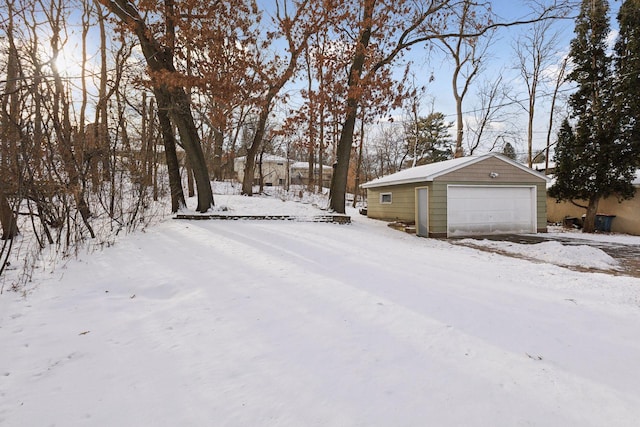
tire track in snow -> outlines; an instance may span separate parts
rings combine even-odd
[[[524,355],[510,353],[464,333],[432,318],[422,315],[344,281],[332,279],[328,267],[309,257],[306,251],[301,251],[306,255],[298,255],[298,251],[283,248],[299,248],[301,237],[282,239],[272,244],[273,232],[260,230],[260,227],[247,226],[243,227],[215,227],[218,240],[226,240],[223,246],[228,249],[232,246],[228,241],[233,240],[238,245],[233,250],[233,254],[243,253],[247,259],[256,261],[253,269],[269,271],[276,267],[288,272],[289,281],[288,286],[271,291],[280,295],[263,295],[268,302],[278,298],[287,300],[286,307],[299,306],[309,299],[309,291],[313,294],[312,300],[321,305],[328,318],[345,318],[358,327],[375,334],[383,331],[393,343],[411,346],[411,352],[415,352],[441,368],[455,369],[470,378],[475,378],[479,385],[486,386],[486,382],[493,383],[496,378],[501,378],[500,387],[525,393],[527,402],[533,397],[542,405],[541,410],[557,416],[563,399],[580,390],[589,390],[588,395],[597,397],[591,404],[596,400],[610,401],[613,409],[602,417],[601,421],[609,420],[617,413],[624,413],[632,407],[620,402],[625,400],[619,393],[604,386],[557,369],[546,363],[540,363],[541,367],[533,367],[532,360]],[[530,369],[536,370],[538,382],[524,386],[531,378]],[[315,251],[322,245],[310,245]],[[471,354],[474,363],[467,363]],[[357,336],[368,335],[362,331]],[[305,277],[304,283],[297,283]],[[374,324],[374,331],[368,330]],[[326,254],[322,258],[332,258]],[[484,374],[478,379],[479,372]]]

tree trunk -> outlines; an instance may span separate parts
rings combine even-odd
[[[529,101],[528,121],[527,126],[527,142],[528,146],[527,159],[528,167],[532,169],[533,159],[533,130],[535,110],[535,95],[535,82],[531,93]]]
[[[4,191],[0,190],[0,222],[2,229],[2,234],[1,239],[3,240],[12,239],[18,235],[18,230],[16,218]]]
[[[568,57],[565,57],[560,68],[554,89],[552,97],[549,116],[549,120],[546,139],[545,158],[545,174],[549,175],[549,162],[551,142],[551,135],[552,131],[555,108],[557,97],[561,84],[565,81],[564,78],[566,67],[568,61]]]
[[[322,194],[324,185],[324,175],[323,177],[324,169],[324,101],[322,101],[320,108],[319,134],[318,145],[318,175],[317,180],[319,193]]]
[[[311,60],[309,52],[309,49],[305,49],[305,57],[307,68],[308,87],[307,87],[309,99],[308,104],[309,113],[308,122],[308,158],[307,191],[312,192],[314,191],[314,181],[315,139],[316,134],[315,129],[316,124],[315,121],[315,108],[313,88],[313,77],[311,67]]]
[[[352,207],[356,209],[359,191],[360,181],[361,168],[363,153],[364,129],[364,113],[361,122],[360,134],[360,138],[358,150],[358,156],[356,165],[355,182],[354,195]]]
[[[262,111],[261,111],[255,134],[251,145],[247,150],[246,160],[244,170],[244,174],[241,194],[251,196],[253,195],[253,183],[255,172],[255,160],[264,137],[268,117],[270,109],[269,107],[271,100],[269,100],[268,105],[264,106]]]
[[[195,195],[194,185],[193,172],[188,158],[189,157],[185,158],[185,169],[187,180],[187,191],[188,197],[194,197]]]
[[[214,180],[218,180],[219,181],[223,179],[222,166],[223,145],[224,139],[224,133],[218,129],[214,129],[213,159],[212,162],[212,171]]]
[[[263,193],[264,189],[264,179],[263,164],[263,160],[264,150],[261,150],[258,163],[259,189],[259,193]]]
[[[331,184],[330,193],[330,209],[338,213],[345,213],[345,202],[349,163],[351,152],[351,148],[356,120],[357,112],[357,101],[353,100],[350,107],[354,113],[348,112],[339,140],[336,152],[337,161],[334,168],[334,172]]]
[[[19,66],[19,54],[13,38],[13,3],[7,3],[9,15],[7,33],[9,45],[6,69],[6,78],[4,92],[0,98],[0,223],[2,230],[2,240],[13,239],[18,233],[16,219],[7,198],[9,191],[16,192],[16,184],[19,180],[15,163],[18,156],[17,147],[20,132],[18,125],[20,107],[18,86]]]
[[[181,141],[192,168],[197,190],[198,200],[196,211],[201,212],[207,212],[214,204],[213,195],[211,185],[204,155],[200,141],[190,108],[190,103],[187,95],[183,88],[180,87],[173,90],[171,96],[173,103],[170,113],[178,129]]]
[[[314,191],[315,185],[314,181],[315,175],[315,166],[314,162],[315,158],[315,151],[313,146],[310,141],[310,145],[308,153],[308,174],[307,191],[312,192]]]
[[[248,148],[244,168],[244,173],[241,193],[242,195],[251,196],[253,195],[253,184],[255,172],[255,158],[257,150],[253,150],[252,151],[251,147]]]
[[[586,210],[586,215],[584,220],[583,229],[583,233],[595,233],[595,223],[600,197],[601,196],[593,196],[589,199],[589,203]]]
[[[179,132],[181,142],[193,169],[198,196],[197,212],[206,212],[214,203],[209,176],[200,141],[191,111],[189,98],[183,86],[177,86],[170,88],[161,81],[153,81],[152,85],[158,101],[158,109],[167,111],[167,117],[171,117]],[[149,69],[154,73],[166,73],[175,74],[176,70],[173,61],[173,44],[175,36],[173,0],[165,0],[166,38],[167,46],[163,45],[157,40],[151,37],[149,29],[134,5],[127,0],[99,0],[110,8],[112,12],[131,28],[138,38]],[[165,145],[175,145],[175,138],[172,133],[171,127],[167,128],[161,123],[163,138],[170,138],[165,141]],[[177,188],[172,188],[172,198],[174,193]],[[159,98],[164,99],[161,105]],[[168,159],[171,154],[167,153]]]
[[[106,19],[103,15],[102,9],[98,6],[98,19],[100,31],[100,38],[101,42],[100,49],[101,62],[99,96],[99,105],[96,110],[96,140],[99,157],[96,161],[101,160],[102,166],[102,179],[106,181],[111,179],[110,151],[110,146],[108,126],[108,97],[107,93],[108,73],[106,31],[104,23]]]
[[[457,90],[457,86],[454,86],[454,92],[455,90],[454,96],[456,103],[456,144],[454,154],[454,158],[464,157],[463,141],[464,133],[464,127],[462,107],[462,98],[458,95]],[[457,78],[454,78],[454,85],[457,83]]]
[[[364,25],[356,50],[349,74],[345,121],[340,136],[336,150],[336,162],[330,188],[330,209],[338,213],[345,213],[345,200],[349,166],[354,130],[357,117],[359,100],[362,95],[359,86],[366,58],[366,51],[368,47],[371,35],[373,13],[376,1],[365,1],[364,13],[362,21]]]
[[[168,101],[166,93],[159,90],[154,90],[157,106],[157,113],[160,130],[164,144],[165,158],[167,165],[171,198],[172,212],[174,213],[186,206],[179,169],[179,164],[176,151],[176,143],[174,134],[168,111]]]

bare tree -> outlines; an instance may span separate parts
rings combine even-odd
[[[513,132],[510,121],[512,117],[513,113],[507,112],[505,107],[511,104],[509,97],[510,87],[504,82],[502,73],[497,78],[484,80],[479,86],[477,92],[478,105],[473,111],[473,123],[466,122],[466,127],[469,131],[467,135],[467,149],[469,155],[473,155],[476,150],[480,147],[487,151],[491,151],[500,145],[501,149],[505,139],[512,136]],[[490,137],[486,136],[490,133]],[[503,141],[502,145],[499,141]]]
[[[454,10],[456,6],[471,2],[465,0],[461,2],[439,1],[395,2],[389,3],[372,0],[353,0],[342,5],[352,12],[340,14],[341,20],[336,27],[340,29],[348,29],[349,38],[354,46],[346,86],[347,94],[344,105],[344,120],[336,150],[337,160],[331,186],[330,209],[340,213],[345,213],[345,199],[350,158],[357,115],[367,87],[375,82],[378,75],[383,73],[408,49],[418,44],[439,40],[473,40],[500,27],[507,27],[529,23],[542,19],[551,19],[560,4],[555,3],[539,14],[520,20],[501,22],[475,20],[477,26],[465,26],[461,32],[458,24],[450,32],[446,26],[448,17],[455,16]],[[470,16],[463,21],[469,24]],[[459,24],[461,19],[453,19]]]
[[[176,20],[180,18],[180,10],[176,10],[175,0],[166,0],[158,12],[163,16],[165,32],[162,39],[154,37],[154,32],[134,4],[127,0],[101,0],[138,38],[149,69],[154,93],[156,97],[167,158],[170,174],[173,197],[180,201],[181,186],[175,177],[177,161],[175,154],[175,140],[170,120],[175,124],[180,135],[181,144],[184,148],[194,173],[198,194],[198,204],[196,210],[205,213],[214,203],[208,172],[198,132],[193,117],[189,98],[184,85],[178,78],[174,61],[176,46]]]
[[[552,21],[540,21],[533,24],[531,30],[519,38],[515,47],[518,62],[517,67],[527,89],[527,102],[523,107],[528,114],[527,127],[527,166],[532,167],[533,151],[533,132],[536,104],[539,86],[546,83],[545,71],[555,60],[558,43],[558,34],[552,31]]]
[[[456,106],[456,141],[454,153],[454,157],[464,157],[463,143],[464,139],[464,128],[463,103],[473,81],[481,71],[483,58],[486,54],[492,40],[493,30],[485,32],[477,36],[468,36],[469,33],[476,32],[490,22],[490,10],[484,5],[478,6],[473,0],[464,0],[454,9],[455,23],[458,36],[440,39],[454,64],[451,83]]]
[[[6,33],[8,45],[5,88],[1,98],[0,110],[0,223],[2,230],[1,240],[12,239],[18,234],[16,217],[9,199],[10,195],[15,195],[18,189],[16,153],[19,136],[18,120],[20,111],[18,86],[19,76],[18,52],[14,39],[14,13],[13,2],[7,2],[7,12],[8,12]]]
[[[564,56],[566,57],[563,59],[556,75],[556,79],[552,96],[549,117],[546,139],[545,156],[545,173],[547,173],[549,168],[550,148],[553,144],[551,142],[551,136],[554,123],[554,118],[556,111],[556,105],[560,89],[565,80],[566,68],[568,60],[568,56]]]
[[[256,156],[259,152],[260,145],[267,136],[266,131],[269,116],[272,110],[274,102],[285,85],[293,78],[298,67],[298,61],[307,49],[309,38],[321,29],[330,10],[323,9],[321,2],[312,1],[292,2],[277,0],[276,5],[276,12],[274,18],[277,28],[276,34],[283,38],[286,45],[284,57],[277,56],[265,62],[258,55],[255,65],[255,71],[260,77],[263,87],[259,97],[256,101],[258,117],[252,142],[247,148],[244,176],[242,187],[242,194],[252,195],[252,189]]]

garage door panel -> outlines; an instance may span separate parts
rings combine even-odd
[[[448,235],[453,236],[462,235],[485,234],[526,233],[535,232],[535,211],[534,207],[535,199],[532,187],[509,187],[449,186],[448,191]]]

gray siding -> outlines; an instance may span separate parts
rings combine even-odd
[[[390,186],[367,189],[367,201],[368,217],[389,221],[394,221],[398,220],[407,222],[411,222],[415,221],[415,186],[423,186],[426,184],[405,184],[403,185]],[[380,204],[380,193],[392,193],[392,204]]]
[[[524,170],[518,168],[498,158],[492,157],[435,178],[433,182],[440,181],[445,181],[461,183],[466,183],[470,182],[477,183],[506,184],[511,182],[524,183],[542,183],[547,181],[542,177],[538,177]],[[491,172],[495,172],[499,175],[495,178],[489,177]]]
[[[415,187],[429,187],[429,236],[447,236],[447,185],[489,185],[510,186],[535,185],[537,198],[537,228],[539,232],[546,232],[547,227],[546,188],[546,180],[542,177],[537,176],[497,158],[489,158],[435,178],[432,182],[424,182],[387,186],[367,189],[368,209],[368,217],[390,221],[399,220],[407,222],[415,222]],[[380,204],[380,193],[392,193],[392,204]],[[493,178],[489,175],[493,172],[499,174]]]
[[[447,230],[447,182],[436,182],[434,181],[432,190],[430,194],[429,215],[429,219],[430,225],[429,229],[430,235],[439,236],[446,236]]]

